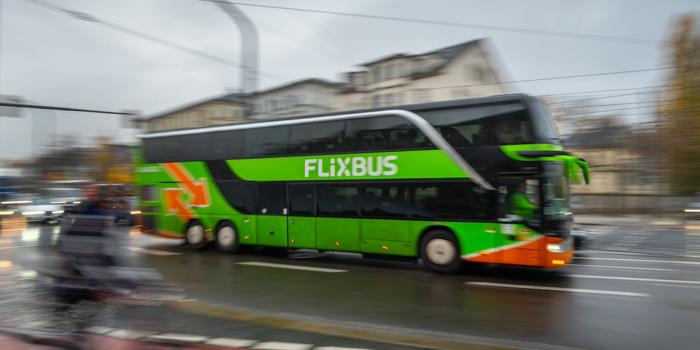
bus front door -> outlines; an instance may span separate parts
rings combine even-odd
[[[287,222],[286,191],[286,185],[281,183],[259,183],[257,190],[257,244],[262,246],[287,247]]]
[[[307,248],[312,249],[316,248],[316,230],[315,205],[315,186],[310,184],[291,184],[288,186],[289,210],[289,216],[287,217],[288,231],[288,246],[291,248]]]

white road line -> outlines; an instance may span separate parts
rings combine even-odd
[[[338,269],[322,268],[294,265],[282,264],[272,263],[253,261],[249,261],[243,262],[236,263],[240,265],[252,266],[265,267],[286,269],[297,270],[309,271],[329,273],[338,273],[347,272],[347,270]]]
[[[669,269],[657,268],[635,267],[620,266],[602,265],[597,265],[577,264],[569,264],[569,266],[574,266],[594,268],[609,269],[625,269],[634,270],[657,271],[677,271],[679,270]]]
[[[208,337],[202,336],[192,335],[186,334],[166,333],[151,336],[149,336],[148,339],[169,340],[181,342],[186,342],[199,343],[204,341],[208,339]]]
[[[600,290],[569,288],[554,287],[530,285],[506,284],[502,283],[480,282],[465,282],[465,284],[469,285],[489,287],[497,287],[519,289],[541,290],[546,291],[581,293],[605,295],[638,297],[651,297],[651,295],[646,293],[626,292],[620,291]]]
[[[671,264],[700,265],[700,262],[688,261],[664,260],[659,260],[637,259],[611,258],[587,257],[581,257],[577,256],[573,259],[586,260],[594,260],[617,261],[640,262],[662,263]]]
[[[214,338],[206,341],[205,343],[210,345],[226,347],[239,348],[250,347],[258,342],[255,340],[244,339],[230,338]]]
[[[678,285],[663,283],[652,283],[655,285],[667,287],[678,287],[685,288],[700,289],[700,286],[692,286],[682,285]]]
[[[253,349],[268,350],[310,350],[313,345],[309,344],[292,343],[280,342],[263,342],[256,345]]]
[[[648,256],[648,254],[637,253],[629,252],[617,252],[605,251],[585,250],[579,250],[574,253],[600,254],[616,255],[623,255]]]
[[[95,334],[105,334],[110,332],[114,330],[113,328],[97,326],[91,326],[84,331]]]
[[[663,279],[644,278],[630,277],[607,276],[589,275],[569,275],[569,277],[578,278],[598,279],[617,280],[632,281],[651,282],[668,283],[691,284],[699,284],[700,286],[700,281],[675,280]]]
[[[128,247],[128,249],[133,251],[135,252],[158,256],[165,256],[180,255],[183,253],[157,250],[148,249],[140,247]]]
[[[118,338],[126,339],[131,340],[146,337],[155,334],[154,332],[141,331],[135,330],[121,329],[120,329],[109,332],[107,335]]]
[[[35,247],[39,245],[35,244],[24,244],[22,245],[18,245],[7,247],[0,247],[0,250],[4,250],[13,249],[31,247]]]
[[[361,348],[352,348],[344,347],[326,346],[318,346],[313,349],[315,350],[369,350],[371,349]]]

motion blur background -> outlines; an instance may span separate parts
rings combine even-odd
[[[700,37],[699,2],[678,0],[494,1],[260,1],[235,3],[190,0],[96,1],[1,0],[0,5],[0,92],[2,102],[107,111],[111,114],[5,106],[0,111],[0,192],[6,197],[27,194],[57,197],[47,192],[80,190],[87,183],[131,184],[131,157],[139,133],[307,114],[522,92],[540,96],[548,102],[567,147],[591,163],[592,184],[574,187],[573,211],[588,214],[680,214],[700,190]]]

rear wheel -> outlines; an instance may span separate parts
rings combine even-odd
[[[208,242],[206,236],[205,230],[203,226],[197,221],[192,221],[188,226],[186,232],[186,241],[193,249],[198,250],[202,250],[206,248]]]
[[[459,245],[456,239],[452,233],[446,230],[435,230],[427,233],[421,241],[420,248],[421,257],[425,265],[432,271],[440,273],[455,273],[459,271],[462,266],[462,263],[459,251]]]
[[[237,251],[239,247],[239,241],[237,233],[233,225],[227,222],[224,222],[219,225],[216,232],[216,241],[217,249],[222,252],[228,252],[232,253]]]

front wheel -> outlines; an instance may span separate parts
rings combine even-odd
[[[232,253],[238,250],[239,246],[239,241],[237,233],[234,227],[229,223],[221,223],[217,229],[216,234],[216,241],[217,249],[222,252]]]
[[[186,231],[186,243],[196,250],[201,250],[205,249],[208,243],[204,227],[198,222],[194,221],[189,224]]]
[[[421,241],[420,248],[421,257],[425,265],[432,271],[440,273],[455,273],[459,271],[462,266],[462,262],[460,257],[458,241],[452,233],[446,230],[435,230],[427,233]]]

